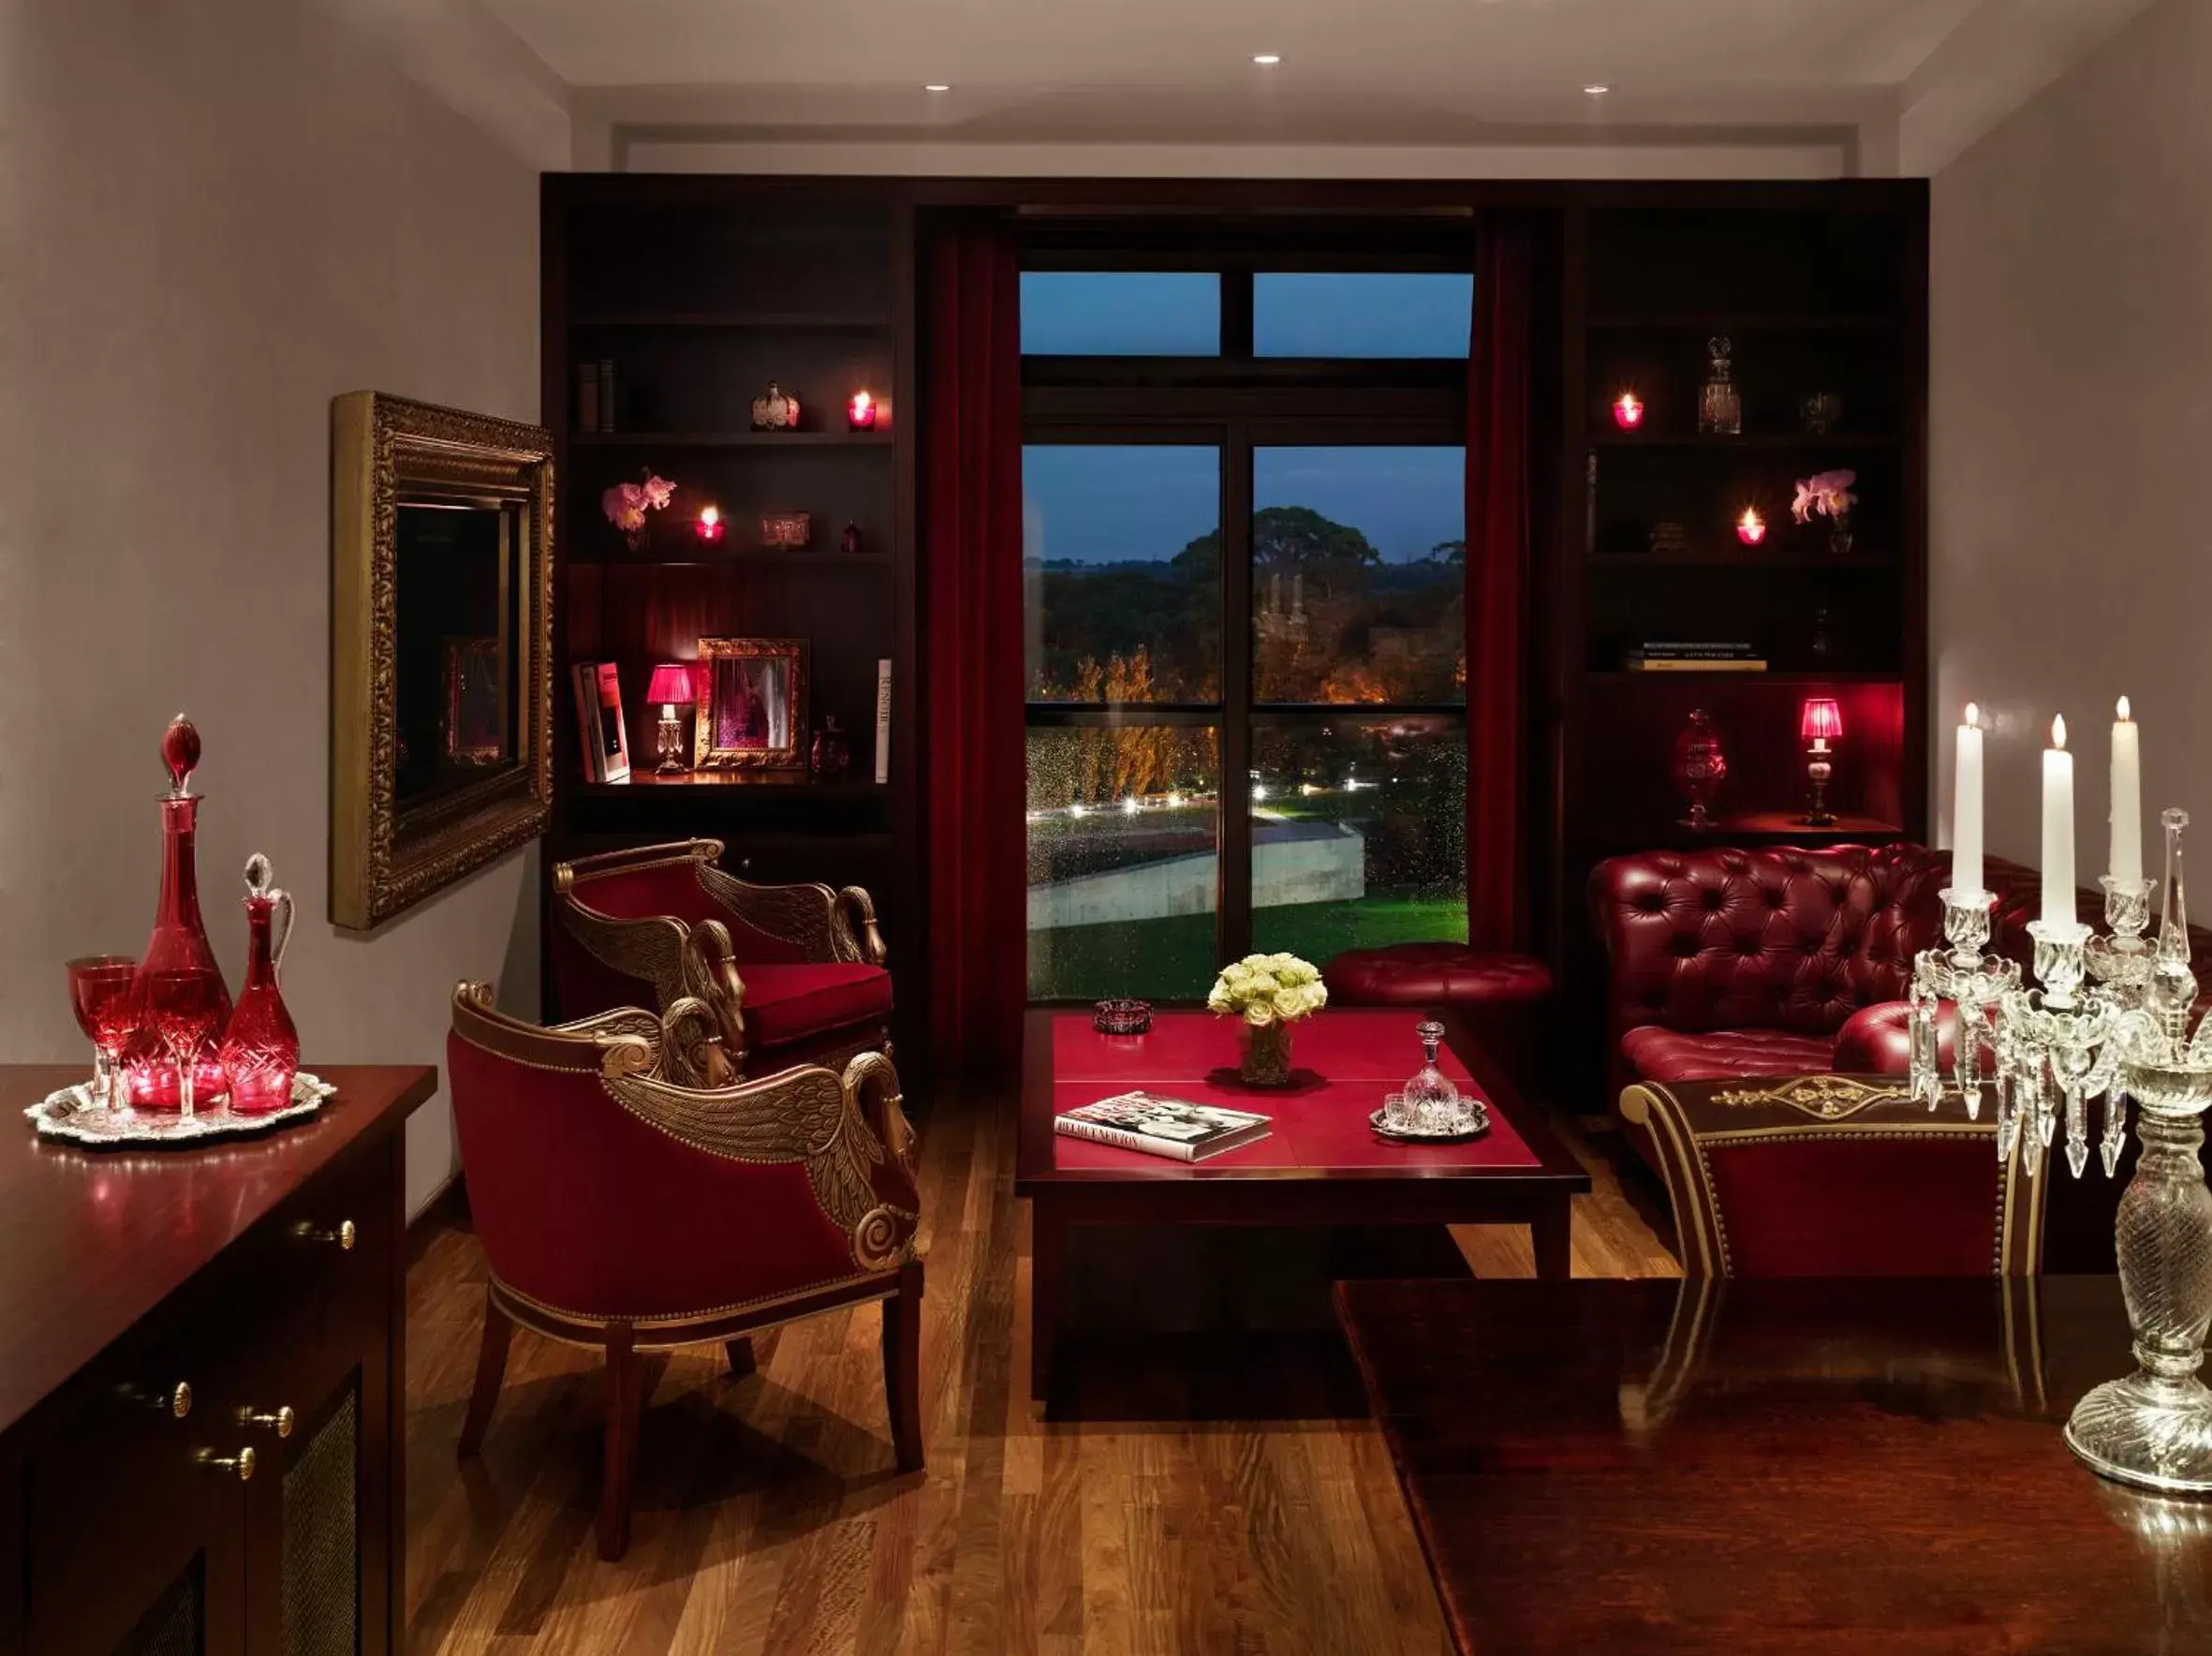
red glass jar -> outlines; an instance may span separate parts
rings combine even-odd
[[[278,985],[278,968],[292,925],[295,906],[289,893],[272,886],[269,859],[257,852],[245,865],[249,953],[246,978],[220,1049],[220,1061],[229,1088],[229,1109],[242,1115],[264,1114],[288,1105],[299,1063],[300,1041]]]
[[[172,790],[162,797],[163,860],[156,918],[147,945],[140,956],[132,995],[150,1015],[151,986],[164,975],[200,969],[214,973],[220,993],[219,1015],[211,1033],[196,1048],[194,1077],[195,1107],[208,1107],[221,1099],[227,1087],[219,1058],[219,1038],[233,1007],[205,931],[197,893],[196,832],[199,799],[188,792],[188,780],[199,756],[199,740],[189,721],[179,716],[165,733],[161,750],[172,778]],[[178,1110],[182,1102],[178,1070],[155,1030],[155,1018],[142,1014],[139,1030],[125,1052],[124,1064],[129,1102],[139,1109]]]

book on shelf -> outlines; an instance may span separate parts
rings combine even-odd
[[[597,363],[586,362],[579,365],[577,376],[577,404],[574,420],[574,430],[586,433],[597,432],[599,426],[599,378]]]
[[[1647,641],[1628,650],[1624,664],[1629,671],[1715,671],[1764,672],[1769,664],[1756,645],[1739,641]]]
[[[1261,1140],[1271,1132],[1271,1117],[1138,1090],[1119,1094],[1054,1116],[1054,1131],[1061,1135],[1097,1142],[1174,1160],[1194,1162]]]
[[[890,777],[891,715],[892,707],[892,662],[890,658],[879,658],[877,664],[876,711],[875,781],[879,785],[888,784]]]
[[[601,359],[597,365],[597,431],[603,434],[611,434],[615,430],[614,414],[614,365],[612,359]]]
[[[584,779],[590,783],[627,782],[630,773],[626,729],[622,712],[618,670],[615,663],[581,661],[572,665],[571,672],[577,712]]]
[[[1769,664],[1764,658],[1645,657],[1631,654],[1626,664],[1627,671],[1650,673],[1687,672],[1763,673],[1769,670]]]

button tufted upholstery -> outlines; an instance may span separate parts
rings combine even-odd
[[[1503,1002],[1528,1003],[1549,1000],[1554,989],[1552,975],[1542,961],[1527,955],[1481,951],[1466,944],[1438,940],[1348,951],[1332,959],[1322,974],[1334,999],[1351,1005],[1460,1006]]]
[[[1335,1004],[1452,1010],[1484,1052],[1525,1091],[1536,1090],[1544,1054],[1555,980],[1542,961],[1529,955],[1480,950],[1463,942],[1433,941],[1346,951],[1331,961],[1322,973]]]
[[[1608,860],[1594,869],[1589,889],[1590,913],[1611,960],[1608,1017],[1619,1080],[1693,1078],[1687,1072],[1662,1076],[1641,1071],[1624,1042],[1630,1032],[1649,1027],[1682,1035],[1768,1032],[1799,1038],[1798,1054],[1829,1051],[1836,1032],[1861,1008],[1906,995],[1913,954],[1939,939],[1947,856],[1917,846],[1713,850],[1644,853]],[[1717,1043],[1704,1050],[1714,1076],[1782,1072],[1741,1067],[1756,1060],[1748,1049]],[[1660,1047],[1670,1063],[1695,1063],[1700,1054],[1673,1042]]]
[[[1831,1066],[1832,1038],[1762,1029],[1725,1030],[1693,1033],[1679,1032],[1654,1025],[1630,1029],[1620,1043],[1621,1054],[1637,1079],[1660,1082],[1798,1075],[1826,1072]]]
[[[1903,1000],[1880,1003],[1862,1010],[1847,1021],[1835,1039],[1831,1066],[1838,1072],[1903,1075],[1910,1070],[1909,1005]],[[1948,1069],[1954,1057],[1955,1015],[1951,1004],[1945,1001],[1938,1012],[1938,1038],[1939,1060]]]

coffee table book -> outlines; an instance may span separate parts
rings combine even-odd
[[[1197,1161],[1268,1137],[1271,1118],[1264,1115],[1206,1105],[1137,1089],[1121,1093],[1054,1116],[1055,1133],[1186,1161]]]

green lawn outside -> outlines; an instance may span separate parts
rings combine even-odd
[[[1054,929],[1047,949],[1031,948],[1029,985],[1032,998],[1094,999],[1121,994],[1158,999],[1202,998],[1216,975],[1215,918],[1211,913]],[[1384,893],[1357,901],[1271,907],[1254,911],[1254,946],[1260,952],[1294,954],[1321,967],[1342,950],[1412,941],[1467,939],[1466,902]]]

